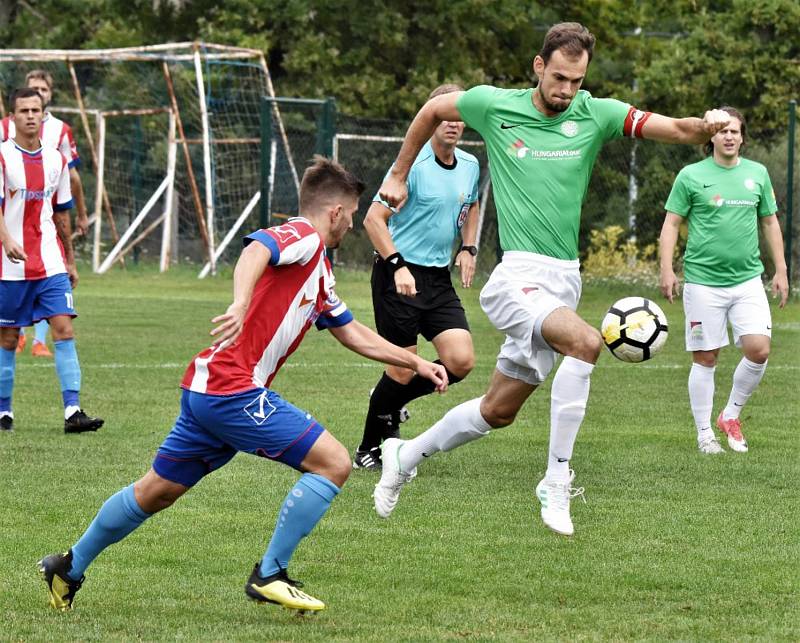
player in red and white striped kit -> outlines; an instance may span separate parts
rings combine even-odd
[[[313,416],[282,399],[270,386],[272,379],[312,325],[330,331],[340,343],[362,356],[411,369],[432,381],[438,391],[447,389],[446,369],[392,344],[356,320],[334,291],[334,279],[325,249],[337,246],[349,229],[364,185],[337,163],[320,157],[304,174],[300,191],[300,216],[282,225],[250,234],[234,271],[234,300],[225,313],[214,319],[216,343],[194,357],[182,381],[181,411],[175,425],[158,450],[151,469],[141,479],[108,499],[91,525],[67,553],[47,556],[38,565],[47,586],[53,608],[69,609],[88,565],[107,547],[128,535],[154,513],[166,508],[208,474],[222,467],[239,451],[282,462],[303,474],[287,495],[266,553],[251,572],[244,589],[249,598],[299,610],[321,610],[325,604],[297,588],[301,585],[287,576],[287,566],[296,547],[322,517],[352,470],[348,452]]]
[[[78,170],[80,160],[71,127],[65,122],[59,119],[46,110],[52,99],[53,81],[51,74],[45,70],[33,69],[25,76],[26,87],[34,89],[41,95],[44,103],[45,111],[40,130],[40,136],[43,146],[53,148],[62,153],[68,162],[70,185],[76,211],[75,226],[78,233],[84,235],[88,227],[88,219],[81,179]],[[53,357],[46,344],[47,322],[43,321],[35,325],[35,336],[32,348],[32,355],[36,357]],[[0,142],[14,137],[15,133],[14,123],[9,116],[0,121]],[[26,342],[25,331],[21,329],[17,352],[22,352]]]
[[[72,319],[75,315],[72,290],[78,282],[71,241],[69,210],[72,206],[67,160],[60,152],[42,145],[39,137],[44,103],[36,90],[27,88],[15,91],[11,101],[12,118],[15,125],[15,137],[0,144],[0,237],[3,253],[0,263],[0,429],[12,430],[13,414],[11,407],[17,345],[20,328],[43,319],[49,320],[56,346],[55,364],[61,386],[64,405],[65,432],[70,433],[98,430],[104,421],[87,416],[80,407],[79,400],[81,373],[74,342]]]

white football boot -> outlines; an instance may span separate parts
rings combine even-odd
[[[373,496],[376,513],[383,518],[388,518],[397,504],[402,487],[416,476],[416,467],[408,472],[402,471],[399,460],[399,450],[406,441],[396,438],[389,438],[382,443],[382,459],[383,465],[381,478],[374,488]]]
[[[536,495],[541,504],[541,516],[544,523],[551,530],[562,535],[570,536],[574,534],[574,528],[570,514],[570,499],[579,495],[585,501],[583,487],[573,489],[571,485],[576,473],[570,469],[570,477],[565,482],[550,480],[546,477],[541,480],[536,487]]]

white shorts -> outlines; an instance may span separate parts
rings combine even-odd
[[[687,351],[708,351],[729,345],[727,322],[730,322],[734,335],[735,346],[741,346],[741,336],[746,335],[764,335],[771,338],[771,315],[768,301],[760,276],[728,288],[686,283],[683,292],[683,302],[685,314],[685,338]]]
[[[534,385],[542,383],[554,366],[557,354],[547,343],[541,335],[542,323],[556,308],[567,307],[575,311],[582,291],[578,260],[563,260],[528,252],[505,252],[501,263],[495,268],[480,295],[481,307],[495,327],[507,336],[497,358],[497,370],[508,377]]]

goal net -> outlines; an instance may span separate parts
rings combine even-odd
[[[26,73],[34,69],[47,71],[53,78],[53,98],[48,110],[71,125],[81,158],[80,171],[92,228],[85,240],[77,240],[77,251],[91,259],[94,271],[103,273],[116,264],[148,257],[157,258],[162,272],[177,260],[203,264],[200,275],[213,274],[240,228],[249,229],[257,224],[260,178],[261,147],[259,106],[262,95],[275,97],[268,69],[261,51],[204,43],[179,43],[132,48],[101,50],[0,50],[0,116],[6,113],[10,91],[24,85]],[[271,116],[284,157],[293,162],[277,102]]]

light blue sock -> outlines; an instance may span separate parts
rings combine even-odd
[[[0,411],[11,411],[11,399],[13,391],[15,373],[16,357],[16,349],[8,350],[0,348],[0,407]]]
[[[74,339],[67,339],[55,341],[55,365],[60,383],[62,393],[65,391],[70,391],[79,392],[81,385],[81,372],[76,350]],[[77,400],[74,405],[80,405]]]
[[[46,338],[49,326],[48,320],[43,319],[38,322],[34,325],[35,341],[41,343],[46,343]]]
[[[144,512],[136,501],[134,493],[134,485],[131,484],[107,499],[100,509],[92,522],[78,541],[72,548],[72,565],[69,575],[73,580],[79,580],[93,560],[108,546],[121,540],[142,524],[151,514]]]
[[[322,476],[306,472],[297,482],[285,498],[268,548],[261,562],[259,574],[263,577],[272,575],[278,572],[280,568],[286,569],[290,559],[301,540],[310,533],[328,509],[331,503],[340,490],[337,486]]]

